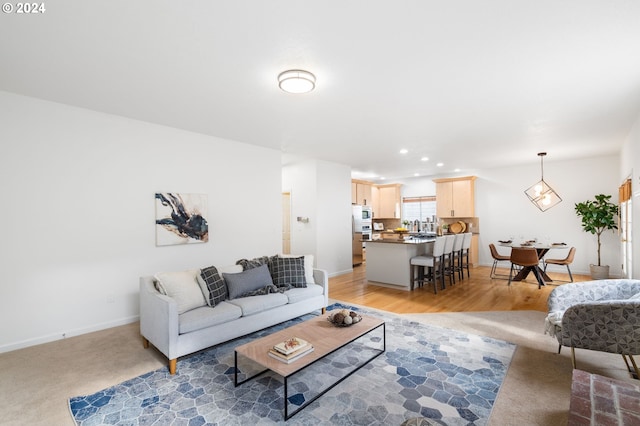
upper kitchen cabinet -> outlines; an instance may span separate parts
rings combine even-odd
[[[438,217],[474,217],[474,186],[475,176],[441,179],[433,179],[436,184],[436,213]]]
[[[364,181],[352,180],[352,204],[362,205],[373,206],[372,192],[372,188],[373,184],[369,182]]]
[[[401,195],[401,184],[388,184],[386,185],[376,185],[377,191],[377,211],[376,206],[374,203],[374,218],[401,218],[401,208],[402,204]]]

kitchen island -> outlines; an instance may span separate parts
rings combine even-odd
[[[436,237],[420,238],[411,237],[403,240],[397,238],[393,239],[384,239],[367,241],[366,246],[367,257],[366,260],[366,278],[369,283],[410,291],[410,259],[415,256],[421,255],[432,251],[432,245]]]

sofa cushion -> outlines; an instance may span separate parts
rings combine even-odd
[[[268,286],[272,286],[273,282],[267,266],[266,264],[261,266],[249,269],[239,273],[223,273],[223,277],[227,285],[228,295],[228,299],[235,299],[245,294]]]
[[[305,278],[307,285],[311,284],[316,282],[313,275],[314,269],[314,255],[304,255],[304,262]],[[284,254],[279,254],[278,257],[287,258],[291,258],[302,257],[298,255]]]
[[[233,304],[241,308],[243,317],[271,309],[280,306],[286,305],[288,302],[288,297],[281,293],[274,293],[263,295],[237,298],[229,301],[227,303]]]
[[[208,295],[207,301],[209,306],[214,306],[227,299],[228,293],[226,283],[215,266],[211,266],[206,268],[202,269],[198,277],[199,282],[204,293]],[[203,281],[205,285],[203,289],[202,283]]]
[[[205,306],[188,311],[179,316],[179,333],[183,334],[213,326],[234,320],[242,316],[242,311],[239,307],[227,302],[220,302],[217,306],[213,307]]]
[[[310,298],[315,296],[322,295],[323,291],[323,287],[319,285],[314,284],[310,284],[305,288],[293,288],[284,292],[284,295],[286,295],[289,303],[296,303]]]
[[[199,270],[195,270],[190,270],[174,272],[163,272],[155,275],[157,286],[160,292],[172,298],[177,304],[178,314],[181,314],[189,310],[208,305],[197,280],[199,274]]]
[[[306,287],[306,283],[304,262],[304,256],[300,257],[281,257],[277,256],[271,259],[271,272],[274,284],[279,287],[285,287],[290,286],[298,288]]]

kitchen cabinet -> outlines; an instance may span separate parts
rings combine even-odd
[[[386,185],[376,185],[378,191],[377,194],[377,199],[378,208],[376,212],[374,205],[374,218],[401,218],[401,208],[402,204],[401,195],[401,184],[390,184]]]
[[[436,213],[439,218],[449,217],[474,217],[474,186],[475,176],[466,177],[443,179],[436,179],[432,180],[436,183]]]
[[[352,204],[372,206],[373,205],[372,194],[372,188],[373,184],[369,182],[363,181],[352,180]]]

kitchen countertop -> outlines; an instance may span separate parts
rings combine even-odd
[[[413,238],[402,240],[397,238],[393,239],[392,238],[386,239],[370,240],[366,241],[367,244],[372,243],[396,244],[420,244],[427,243],[435,241],[435,237],[430,237],[426,238]]]

